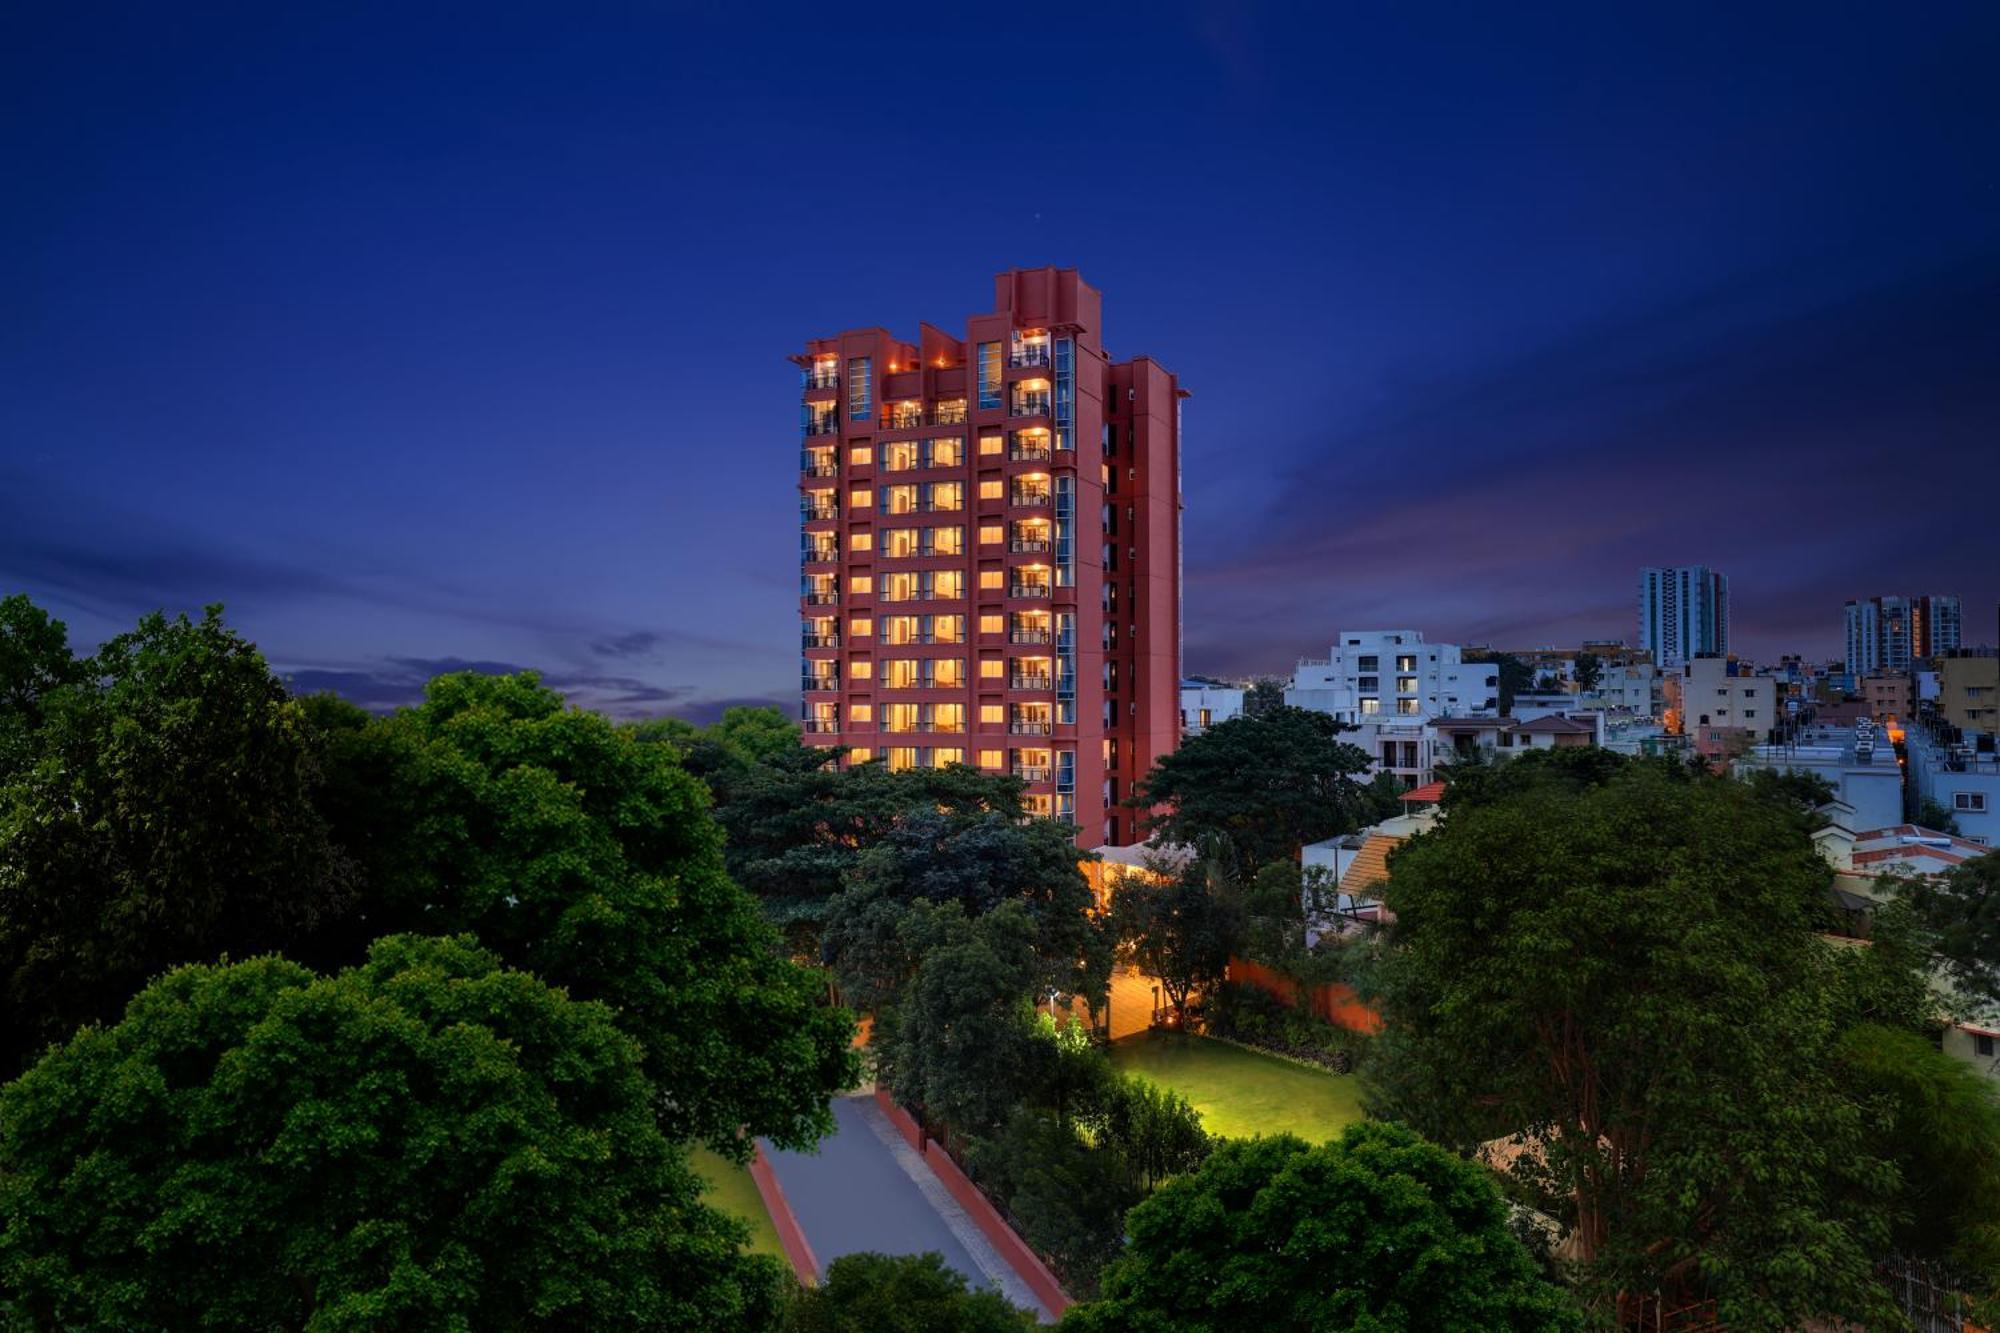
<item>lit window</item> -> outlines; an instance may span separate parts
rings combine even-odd
[[[1003,570],[991,569],[980,571],[980,588],[985,589],[999,589],[1005,585],[1005,574]]]
[[[964,753],[962,749],[951,747],[938,747],[933,752],[932,760],[934,768],[945,768],[955,764],[964,764]]]
[[[1005,494],[1005,484],[1002,480],[995,479],[991,480],[982,480],[980,484],[980,498],[984,500],[995,500],[1003,498]]]
[[[850,625],[850,633],[857,637],[871,637],[873,632],[873,623],[871,618],[865,617],[854,617]]]
[[[849,765],[856,765],[868,762],[873,758],[873,751],[866,747],[854,747],[848,751],[847,761]]]
[[[935,468],[960,466],[964,462],[962,441],[954,437],[931,438],[928,442],[929,452],[928,465]]]
[[[865,487],[851,489],[849,499],[850,507],[854,509],[862,509],[870,507],[872,500],[870,489]]]
[[[955,526],[932,528],[933,545],[932,553],[938,555],[957,555],[963,553],[963,528]]]
[[[981,659],[980,672],[982,678],[992,679],[1004,677],[1005,673],[1005,664],[1003,660],[998,658]]]
[[[916,573],[906,572],[885,573],[882,589],[882,600],[890,602],[898,602],[914,600],[918,595],[919,577]]]
[[[1003,436],[981,436],[979,442],[979,453],[983,456],[996,456],[1002,454],[1005,448]]]
[[[872,705],[868,703],[855,703],[850,706],[850,720],[856,723],[863,723],[872,722]]]
[[[888,471],[903,471],[915,469],[920,465],[921,450],[918,440],[886,442],[882,445],[883,457],[883,470]]]
[[[1363,697],[1359,700],[1360,712],[1365,715],[1379,713],[1381,710],[1379,698],[1371,697]]]
[[[934,571],[934,579],[932,587],[932,598],[942,600],[955,600],[964,596],[963,572],[955,570]]]
[[[856,594],[872,594],[872,575],[850,575],[849,586],[850,592]]]
[[[932,720],[932,729],[941,733],[962,733],[965,729],[965,706],[960,703],[946,703],[935,705]]]
[[[859,445],[851,448],[850,455],[851,464],[864,466],[872,463],[872,447],[867,445]]]
[[[892,747],[885,751],[886,765],[891,772],[907,771],[917,767],[917,750],[912,747]]]
[[[980,527],[980,544],[997,544],[1005,540],[1005,530],[1002,526],[987,525]]]
[[[859,658],[850,663],[850,675],[852,679],[857,680],[871,679],[873,675],[873,663],[865,658]]]
[[[954,482],[931,483],[928,489],[929,508],[938,511],[956,511],[963,508],[964,487],[962,483]]]
[[[983,769],[1001,769],[1004,764],[1004,751],[983,749],[978,752],[979,766]]]
[[[920,538],[917,530],[912,528],[898,528],[884,531],[883,553],[889,557],[904,558],[915,556],[919,553]]]
[[[887,513],[895,515],[909,514],[916,511],[918,489],[913,483],[882,487],[882,508]]]
[[[952,644],[963,643],[965,638],[965,619],[963,615],[951,614],[931,617],[933,624],[933,641],[942,644]]]
[[[1006,717],[1004,705],[994,704],[981,704],[979,720],[983,724],[999,724],[1004,722]]]
[[[980,620],[980,633],[985,634],[997,634],[1005,631],[1005,620],[1003,615],[981,615]]]
[[[872,551],[872,535],[866,531],[857,531],[850,534],[849,541],[849,547],[851,551],[860,552]]]

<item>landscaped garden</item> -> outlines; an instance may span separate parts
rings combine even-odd
[[[704,1201],[712,1207],[747,1224],[751,1230],[750,1248],[753,1252],[770,1255],[783,1261],[785,1257],[774,1225],[747,1168],[736,1165],[711,1150],[697,1147],[690,1154],[690,1165],[705,1184]]]
[[[1344,1126],[1362,1119],[1360,1080],[1355,1077],[1321,1072],[1209,1038],[1175,1033],[1150,1032],[1113,1042],[1108,1051],[1115,1069],[1148,1079],[1185,1097],[1201,1116],[1205,1128],[1212,1134],[1235,1138],[1288,1132],[1315,1144],[1336,1136]]]

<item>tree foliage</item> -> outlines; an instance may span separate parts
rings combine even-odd
[[[198,621],[152,614],[83,663],[69,668],[31,609],[8,599],[9,705],[24,756],[0,782],[0,984],[5,984],[4,1073],[14,1073],[48,1043],[65,1038],[81,1023],[112,1018],[146,979],[174,965],[295,946],[348,914],[356,898],[352,866],[335,846],[316,803],[321,783],[318,736],[256,649],[225,626],[215,605]]]
[[[0,1094],[0,1283],[38,1326],[108,1328],[499,1329],[551,1328],[763,1329],[774,1315],[780,1273],[773,1261],[743,1254],[744,1227],[699,1204],[697,1181],[655,1125],[638,1049],[602,1006],[574,1001],[464,940],[399,937],[376,942],[363,966],[325,978],[278,958],[174,970],[137,995],[117,1026],[84,1030]]]
[[[1717,1295],[1733,1327],[1779,1327],[1808,1316],[1842,1315],[1866,1322],[1882,1313],[1870,1265],[1888,1243],[1879,1207],[1895,1186],[1894,1171],[1872,1142],[1863,1106],[1842,1087],[1834,1046],[1862,1002],[1910,1014],[1915,974],[1873,974],[1870,960],[1841,961],[1813,935],[1830,875],[1792,814],[1729,779],[1698,777],[1666,765],[1601,763],[1585,754],[1572,759],[1515,760],[1459,801],[1438,830],[1415,837],[1399,852],[1383,896],[1395,915],[1379,970],[1385,1028],[1376,1099],[1381,1110],[1457,1147],[1514,1134],[1526,1145],[1509,1170],[1550,1211],[1571,1222],[1587,1275],[1599,1288]]]
[[[1243,935],[1243,915],[1237,902],[1219,890],[1211,866],[1198,861],[1178,870],[1156,869],[1147,874],[1121,877],[1114,891],[1110,912],[1122,960],[1157,980],[1184,1028],[1192,995],[1222,980],[1232,951]]]
[[[1590,693],[1595,691],[1602,678],[1603,672],[1603,661],[1596,655],[1589,652],[1581,652],[1575,659],[1572,673],[1579,690],[1584,693]]]
[[[782,1333],[1025,1333],[1038,1327],[1035,1313],[1011,1305],[997,1291],[968,1289],[965,1277],[947,1267],[938,1253],[892,1256],[869,1252],[843,1254],[829,1265],[823,1282],[797,1291],[786,1312]]]
[[[1463,661],[1470,663],[1492,663],[1498,667],[1498,707],[1501,714],[1511,715],[1515,696],[1530,691],[1535,683],[1532,669],[1512,654],[1487,650],[1476,650],[1463,653]]]
[[[1929,933],[1929,942],[1960,1003],[1975,1012],[1989,1012],[2000,1006],[2000,852],[1972,858],[1940,876],[1905,879],[1894,886],[1898,895],[1911,906]]]
[[[0,785],[31,757],[32,737],[42,723],[44,697],[80,678],[81,670],[68,645],[66,627],[20,593],[0,598]]]
[[[421,705],[330,739],[336,778],[328,803],[345,843],[361,852],[368,888],[365,914],[347,951],[357,953],[367,936],[393,931],[470,932],[513,966],[528,968],[581,999],[604,1000],[644,1050],[665,1132],[674,1139],[700,1138],[728,1155],[746,1152],[742,1129],[793,1146],[809,1145],[832,1127],[826,1099],[856,1078],[849,1015],[820,1004],[822,987],[812,974],[779,956],[775,934],[724,871],[720,835],[707,814],[707,792],[680,767],[673,747],[646,743],[594,713],[568,708],[530,672],[508,678],[465,673],[432,680]]]
[[[1364,750],[1337,738],[1346,728],[1329,714],[1281,705],[1259,715],[1234,718],[1214,726],[1162,757],[1142,782],[1131,804],[1164,811],[1147,818],[1146,831],[1157,840],[1190,846],[1220,842],[1231,872],[1244,876],[1269,862],[1295,858],[1300,846],[1360,827],[1372,808],[1355,778],[1373,763]]]
[[[1508,1208],[1486,1172],[1398,1126],[1364,1122],[1319,1148],[1287,1135],[1224,1143],[1192,1174],[1169,1183],[1130,1212],[1128,1250],[1104,1272],[1102,1299],[1072,1308],[1060,1325],[1067,1333],[1204,1333],[1210,1329],[1433,1330],[1573,1330],[1582,1322],[1564,1293],[1545,1282],[1508,1227]]]

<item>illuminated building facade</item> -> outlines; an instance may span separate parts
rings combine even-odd
[[[1033,810],[1071,823],[1084,847],[1137,841],[1137,813],[1121,803],[1179,735],[1179,383],[1149,357],[1113,363],[1101,346],[1101,296],[1072,270],[1039,267],[997,275],[993,312],[971,316],[962,337],[924,323],[914,344],[874,327],[811,340],[794,360],[803,368],[801,498],[802,720],[809,743],[849,747],[848,763],[880,759],[894,768],[962,764],[1021,777]]]

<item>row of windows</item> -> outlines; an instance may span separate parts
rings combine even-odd
[[[883,554],[890,557],[913,557],[962,554],[964,531],[958,524],[918,528],[884,529],[878,534],[864,529],[849,533],[848,550],[857,554],[875,551],[879,534]],[[981,524],[977,538],[982,545],[1008,544],[1017,551],[1044,551],[1054,535],[1046,519],[1021,519],[1008,524]],[[832,557],[836,548],[832,540],[808,542],[808,549]],[[831,539],[831,534],[807,534],[811,539],[825,536]]]
[[[879,705],[879,730],[893,734],[960,734],[966,732],[967,709],[963,703],[918,703],[886,702]],[[1055,718],[1052,704],[981,704],[978,709],[979,725],[986,727],[1006,726],[1016,734],[1048,736]],[[808,730],[828,733],[840,730],[838,704],[815,705],[806,720]],[[854,727],[877,724],[878,705],[857,701],[848,706],[848,723]]]
[[[879,666],[879,681],[885,688],[908,689],[960,689],[967,684],[968,659],[957,657],[891,658],[876,662],[862,660],[852,663],[852,679],[873,678]],[[1019,688],[1049,688],[1054,682],[1054,661],[1047,657],[1015,657],[1011,659],[996,656],[978,659],[979,678],[985,682],[1005,680]],[[830,627],[833,622],[807,622],[806,639],[831,637],[831,629],[814,632],[816,623]]]

